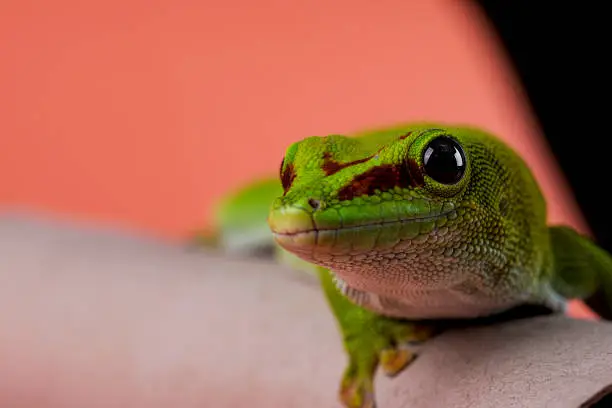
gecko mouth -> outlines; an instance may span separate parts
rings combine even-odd
[[[371,230],[380,228],[384,228],[387,226],[399,225],[407,223],[414,223],[431,221],[435,221],[454,212],[453,210],[448,212],[429,216],[418,217],[396,220],[392,220],[366,223],[359,225],[332,228],[334,227],[324,227],[320,228],[314,227],[308,229],[287,231],[279,231],[271,230],[275,236],[294,236],[302,234],[310,234],[327,231],[348,231]]]
[[[406,217],[402,219],[387,220],[372,222],[366,222],[356,225],[342,226],[326,225],[322,226],[318,225],[311,214],[299,208],[287,208],[271,212],[268,221],[275,240],[279,245],[291,252],[310,258],[313,250],[342,254],[365,252],[393,247],[402,241],[411,240],[430,233],[435,230],[445,232],[449,229],[444,227],[449,218],[457,217],[455,209],[430,215]]]

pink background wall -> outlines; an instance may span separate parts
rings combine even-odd
[[[206,222],[215,197],[258,175],[275,174],[286,145],[305,135],[349,132],[365,127],[411,120],[454,121],[479,125],[496,132],[527,157],[549,198],[551,222],[566,222],[587,231],[541,140],[513,76],[477,11],[455,1],[431,0],[426,2],[346,0],[330,1],[227,0],[223,2],[157,0],[112,0],[101,2],[24,0],[3,3],[0,12],[0,205],[28,207],[67,217],[96,220],[137,229],[163,237],[177,238]]]
[[[409,120],[456,121],[480,125],[498,133],[528,157],[550,200],[550,216],[553,221],[566,221],[584,230],[583,224],[560,182],[549,156],[536,137],[538,133],[512,75],[478,15],[456,1],[409,2],[401,0],[372,1],[356,0],[286,2],[277,0],[175,1],[114,0],[102,2],[24,0],[3,3],[0,17],[0,203],[30,207],[72,217],[94,219],[141,229],[160,236],[178,237],[206,221],[214,197],[258,175],[275,174],[286,144],[306,135],[353,131],[365,127]]]

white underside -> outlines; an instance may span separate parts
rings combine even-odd
[[[414,293],[400,297],[382,296],[377,294],[361,291],[350,287],[342,280],[334,275],[334,280],[341,293],[360,306],[387,316],[410,319],[463,318],[474,318],[498,313],[527,302],[541,303],[558,312],[566,312],[568,301],[553,291],[548,284],[537,298],[531,294],[527,294],[523,297],[515,297],[511,299],[506,299],[495,297],[475,296],[451,289],[443,289],[434,291]]]

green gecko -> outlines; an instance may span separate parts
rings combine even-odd
[[[565,226],[547,226],[545,200],[528,166],[512,149],[489,133],[475,128],[434,124],[414,124],[369,131],[350,137],[338,135],[308,137],[289,146],[282,161],[279,179],[264,180],[224,199],[218,213],[217,244],[231,253],[253,254],[253,248],[269,248],[280,261],[317,273],[341,333],[349,361],[340,384],[339,396],[345,407],[375,407],[374,378],[378,366],[389,376],[402,371],[417,355],[417,346],[444,329],[443,321],[491,316],[525,304],[543,305],[554,311],[565,312],[568,299],[587,299],[587,304],[604,318],[612,320],[612,257],[588,238]]]

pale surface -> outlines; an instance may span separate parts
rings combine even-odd
[[[156,241],[111,231],[71,225],[8,214],[0,218],[0,406],[48,408],[169,407],[336,407],[335,390],[345,361],[334,324],[316,284],[308,278],[273,265],[226,260],[216,256],[191,252]],[[397,379],[378,379],[380,408],[419,407],[539,407],[572,408],[612,382],[612,325],[558,318],[511,323],[501,327],[446,334],[431,342],[419,359]]]

